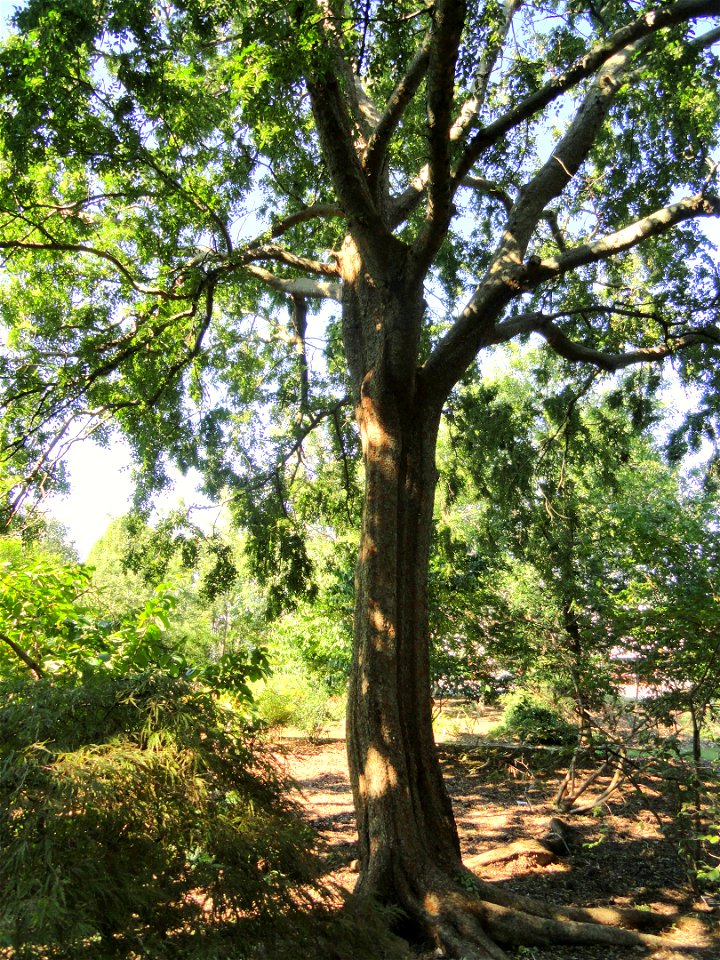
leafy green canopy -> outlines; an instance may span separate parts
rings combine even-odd
[[[720,280],[697,219],[719,213],[712,159],[718,143],[718,64],[713,0],[684,0],[659,7],[611,0],[599,10],[572,2],[474,3],[279,2],[207,3],[201,0],[163,4],[137,0],[29,0],[0,51],[0,248],[6,253],[0,312],[5,347],[0,365],[4,415],[0,426],[8,516],[20,510],[26,497],[61,479],[66,444],[90,432],[103,441],[115,423],[131,438],[145,494],[166,484],[165,459],[200,470],[211,495],[232,486],[239,517],[250,529],[259,573],[298,589],[310,571],[289,489],[299,475],[356,489],[350,461],[356,447],[346,412],[348,381],[340,338],[338,253],[347,230],[371,247],[373,235],[393,234],[416,258],[428,301],[418,361],[430,371],[450,356],[447,376],[457,379],[480,347],[538,332],[561,356],[610,369],[688,348],[680,369],[714,390],[718,367],[712,360]],[[453,351],[478,305],[485,270],[514,263],[504,296],[508,305],[491,330],[477,329]],[[308,433],[322,427],[321,455],[305,459]],[[314,508],[322,516],[339,506],[320,497]]]

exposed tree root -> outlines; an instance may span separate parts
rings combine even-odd
[[[445,955],[453,957],[461,957],[465,960],[509,960],[508,955],[485,931],[473,911],[466,908],[461,904],[455,905],[452,898],[431,894],[426,897],[425,906],[430,926],[438,951]]]
[[[558,906],[539,900],[501,890],[494,885],[483,881],[470,874],[474,888],[482,900],[523,913],[551,920],[599,924],[636,930],[658,930],[671,924],[678,914],[662,915],[650,911],[628,908],[604,907],[576,907]]]
[[[461,957],[467,960],[509,960],[503,947],[576,945],[580,946],[603,945],[620,948],[653,950],[668,946],[667,941],[658,936],[620,927],[619,923],[638,925],[640,919],[652,926],[671,922],[672,918],[649,915],[642,911],[624,911],[611,909],[557,908],[545,903],[497,891],[488,884],[473,881],[478,892],[469,893],[444,887],[425,896],[423,906],[424,919],[439,952],[448,957]],[[673,949],[683,949],[675,941]]]
[[[500,847],[495,848],[476,855],[466,860],[466,865],[473,873],[479,868],[495,863],[508,861],[522,857],[530,857],[540,865],[546,865],[558,859],[556,854],[538,840],[530,839],[525,839],[506,844]]]
[[[610,945],[615,946],[657,948],[665,945],[663,939],[654,935],[596,923],[581,922],[567,919],[557,920],[526,913],[483,901],[467,905],[481,920],[491,937],[501,943],[513,945],[546,946],[565,944],[588,945]]]

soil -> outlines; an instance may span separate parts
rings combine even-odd
[[[676,917],[664,933],[670,946],[650,955],[657,960],[720,960],[720,898],[693,896],[679,849],[677,803],[668,787],[648,776],[640,784],[626,786],[591,814],[560,817],[569,830],[563,855],[542,866],[532,854],[482,867],[482,878],[509,890],[562,905],[640,907]],[[464,859],[518,840],[544,837],[550,818],[559,816],[552,802],[563,773],[550,750],[491,748],[482,736],[464,736],[439,744],[442,766],[453,802]],[[317,742],[289,736],[277,744],[292,779],[305,816],[319,836],[319,849],[325,868],[324,882],[351,891],[356,879],[357,840],[343,738],[336,737]],[[628,949],[557,946],[552,948],[521,948],[513,955],[530,960],[627,960]],[[417,955],[431,960],[433,953]]]

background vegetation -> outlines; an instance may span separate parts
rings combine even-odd
[[[259,733],[289,727],[314,738],[342,724],[343,690],[349,667],[353,540],[348,531],[348,501],[338,496],[337,525],[313,521],[314,484],[327,486],[325,475],[308,481],[297,515],[306,525],[309,567],[303,592],[279,600],[275,577],[254,566],[246,534],[192,527],[181,513],[159,523],[137,514],[112,522],[82,566],[52,523],[0,539],[0,682],[4,706],[0,714],[1,866],[0,936],[22,956],[107,954],[137,950],[148,956],[215,949],[239,924],[258,945],[290,915],[300,938],[313,911],[305,899],[314,882],[310,837],[298,820]],[[460,699],[469,718],[478,705],[500,702],[505,712],[495,738],[559,745],[595,761],[616,784],[647,762],[682,764],[685,855],[697,890],[717,883],[717,815],[708,789],[720,678],[717,600],[720,547],[714,477],[670,461],[662,447],[664,411],[645,402],[635,376],[608,386],[566,378],[560,368],[544,370],[541,383],[525,352],[513,352],[482,385],[458,389],[444,426],[433,573],[433,671],[437,706]],[[584,792],[566,790],[560,802],[565,812],[583,808]],[[473,428],[491,419],[492,432]]]

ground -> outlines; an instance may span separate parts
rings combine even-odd
[[[670,943],[686,945],[654,952],[653,960],[720,960],[720,899],[693,896],[678,848],[677,816],[667,789],[659,791],[660,783],[647,777],[638,788],[628,786],[590,815],[562,817],[570,829],[567,852],[552,863],[540,865],[532,855],[483,867],[482,877],[508,890],[561,904],[633,906],[682,916],[667,932]],[[440,743],[441,760],[453,802],[465,859],[516,840],[542,837],[551,817],[559,815],[552,804],[562,770],[553,768],[551,752],[488,749],[486,740],[475,731]],[[319,834],[321,851],[327,871],[324,882],[351,890],[355,881],[356,835],[343,738],[337,735],[315,743],[299,737],[283,737],[277,749],[295,783],[307,819]],[[557,947],[550,949],[520,949],[516,956],[531,960],[627,960],[628,949]],[[431,960],[431,952],[421,958]]]

